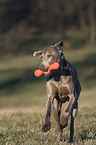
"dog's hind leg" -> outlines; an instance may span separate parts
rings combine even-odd
[[[73,111],[71,113],[71,117],[70,124],[69,133],[68,142],[73,142],[74,130],[75,117],[76,117],[78,109],[77,111],[77,109],[73,109]]]
[[[62,131],[63,131],[60,127],[60,120],[61,106],[63,105],[54,98],[54,102],[53,113],[55,119],[57,123],[57,127],[58,133],[57,140],[59,140],[57,141],[62,140]]]
[[[74,126],[75,120],[78,110],[78,103],[76,99],[73,105],[73,109],[71,113],[71,117],[70,124],[69,133],[68,142],[73,142],[74,130]]]

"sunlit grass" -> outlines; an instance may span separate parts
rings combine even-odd
[[[5,144],[28,144],[32,144],[36,145],[41,144],[52,144],[58,145],[59,143],[63,145],[64,144],[66,144],[67,145],[69,125],[68,126],[68,127],[64,129],[63,137],[65,140],[66,141],[59,142],[56,140],[57,134],[56,123],[52,115],[51,120],[51,124],[52,122],[51,130],[46,133],[43,133],[41,130],[43,123],[44,114],[44,110],[39,110],[39,107],[38,110],[34,108],[34,110],[30,109],[25,109],[21,108],[21,109],[5,111],[0,112],[0,142],[2,145]],[[96,119],[96,109],[88,109],[84,111],[84,109],[80,111],[79,112],[76,120],[75,127],[74,144],[90,145],[92,144],[94,145],[96,140],[95,141],[96,135]]]

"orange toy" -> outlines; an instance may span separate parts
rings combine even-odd
[[[60,66],[61,65],[57,62],[56,62],[51,65],[50,66],[48,69],[49,70],[43,71],[42,71],[39,69],[34,72],[34,75],[37,77],[41,76],[44,72],[48,72],[49,71],[58,69]]]

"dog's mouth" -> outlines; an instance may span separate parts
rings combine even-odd
[[[51,64],[49,68],[48,69],[43,71],[40,69],[37,70],[34,72],[35,76],[39,77],[40,76],[44,73],[45,75],[49,75],[53,69],[54,70],[55,70],[59,68],[60,66],[61,65],[57,62],[56,62],[52,64]],[[43,70],[43,66],[41,64],[39,67],[40,68],[41,65],[42,67]]]
[[[45,76],[47,76],[51,74],[51,71],[46,71],[44,72]]]
[[[40,70],[43,71],[45,76],[47,76],[51,74],[51,71],[47,69],[51,66],[47,67],[46,67],[42,64],[40,64],[39,67]]]
[[[40,70],[45,72],[46,71],[47,71],[49,67],[44,68],[46,67],[42,64],[40,64],[39,67]]]

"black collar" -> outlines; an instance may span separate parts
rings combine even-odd
[[[55,70],[52,70],[50,75],[46,77],[46,81],[48,81],[53,78],[55,81],[60,81],[60,76],[68,76],[72,75],[72,73],[68,63],[65,59],[65,58],[61,60],[63,61],[60,61],[60,65],[59,69]]]

